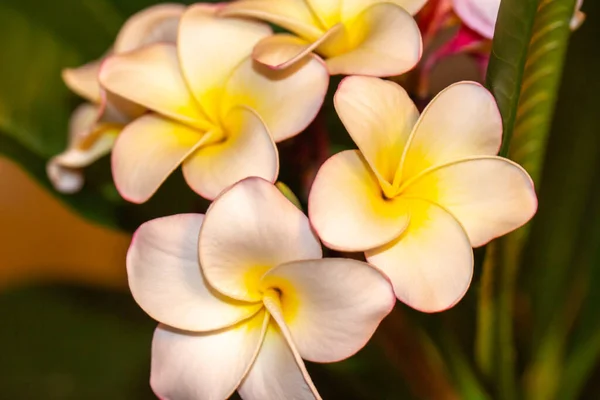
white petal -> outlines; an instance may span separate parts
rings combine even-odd
[[[166,326],[159,326],[155,331],[152,348],[151,385],[156,395],[161,399],[184,400],[222,400],[230,397],[238,386],[255,359],[265,333],[269,319],[267,313],[261,312],[248,321],[239,324],[234,327],[209,333],[196,333],[174,330]]]
[[[137,49],[149,44],[163,42],[176,43],[179,20],[186,6],[180,4],[166,3],[149,7],[135,14],[128,19],[121,29],[115,41],[114,50],[117,53],[123,53]]]
[[[209,331],[231,326],[251,316],[260,310],[262,304],[241,303],[220,295],[208,286],[202,274],[198,259],[198,237],[204,216],[200,214],[183,214],[153,220],[145,223],[135,233],[127,255],[127,267],[130,289],[136,302],[153,318],[160,322],[179,329],[194,331]]]
[[[276,180],[279,170],[278,151],[266,127],[254,112],[246,108],[236,106],[223,121],[226,132],[226,139],[214,144],[209,144],[199,149],[187,159],[184,162],[182,166],[185,179],[192,189],[203,197],[211,200],[217,197],[223,190],[242,179],[252,176],[260,177],[271,182]]]
[[[276,143],[296,135],[306,128],[313,120],[321,108],[329,84],[329,75],[323,63],[315,57],[308,57],[284,70],[276,71],[255,63],[249,58],[238,67],[230,78],[227,85],[224,102],[231,107],[238,105],[245,105],[255,110],[266,124]]]
[[[164,181],[179,165],[186,157],[202,144],[203,134],[187,126],[161,117],[155,114],[147,114],[128,125],[121,133],[116,142],[112,154],[112,169],[114,182],[120,194],[129,201],[136,203],[143,203],[151,197]]]
[[[309,195],[308,209],[311,222],[322,240],[328,247],[343,251],[363,251],[384,245],[399,236],[408,225],[408,215],[405,209],[398,207],[397,201],[386,199],[378,182],[363,157],[356,151],[350,150],[336,154],[325,162],[318,172]]]
[[[334,54],[328,54],[327,66],[331,75],[343,74],[347,75],[392,76],[402,74],[415,67],[422,55],[422,41],[420,31],[415,21],[409,13],[402,8],[392,3],[383,2],[377,3],[366,9],[350,23],[346,27],[347,44],[340,48],[347,49],[343,52],[338,51]]]
[[[500,0],[452,0],[454,10],[461,20],[468,26],[486,38],[490,39],[493,37],[500,4]]]
[[[80,96],[93,103],[99,104],[101,100],[100,90],[99,75],[101,61],[94,61],[77,68],[70,68],[62,70],[62,79],[69,88]]]
[[[408,229],[397,240],[381,248],[366,253],[367,261],[381,269],[390,279],[399,300],[416,309],[425,312],[436,312],[445,310],[455,305],[464,295],[469,287],[473,271],[473,256],[471,246],[466,234],[461,226],[452,215],[435,205],[422,201],[410,201],[411,219]]]
[[[205,118],[192,96],[180,71],[180,66],[175,45],[169,44],[154,44],[135,51],[120,55],[114,55],[106,59],[100,71],[100,81],[106,89],[140,105],[167,116],[193,125],[200,126]]]
[[[532,180],[524,169],[509,160],[498,157],[483,157],[462,160],[431,171],[416,179],[414,183],[409,185],[404,192],[406,196],[423,198],[441,205],[454,215],[466,230],[473,246],[478,247],[523,225],[532,218],[537,209],[537,200]]]
[[[308,400],[321,399],[316,392],[315,395],[306,381],[306,377],[310,378],[303,365],[299,367],[292,351],[276,322],[271,322],[258,355],[250,370],[242,382],[238,390],[243,400],[280,400],[284,399],[295,400]]]
[[[474,82],[461,82],[452,85],[437,95],[423,112],[413,131],[407,147],[402,166],[398,171],[396,182],[405,181],[417,175],[425,169],[464,158],[473,156],[496,155],[499,149],[502,137],[502,120],[495,99],[489,91],[479,84]]]
[[[365,346],[381,321],[393,308],[396,300],[392,286],[387,278],[382,273],[366,263],[354,260],[337,258],[295,262],[284,264],[266,273],[262,281],[263,291],[274,289],[280,293],[282,317],[289,328],[292,340],[302,358],[316,362],[335,362],[348,358]]]
[[[227,78],[242,60],[249,57],[254,46],[263,38],[271,34],[271,28],[266,24],[253,21],[234,18],[220,18],[215,16],[216,6],[200,4],[189,7],[182,17],[178,44],[179,58],[184,76],[193,94],[208,115],[215,117],[217,107],[215,95],[224,87]]]
[[[380,0],[343,0],[342,17],[345,21],[353,19],[359,14],[367,8],[375,4],[383,2]],[[386,0],[386,2],[396,4],[404,9],[412,15],[418,14],[416,13],[422,9],[422,7],[426,4],[427,0]]]
[[[371,77],[353,76],[344,79],[340,84],[334,97],[334,103],[337,112],[353,140],[373,170],[378,172],[383,179],[391,184],[401,161],[403,151],[409,136],[419,116],[419,112],[405,90],[399,85],[393,82]]]
[[[230,297],[250,301],[260,300],[263,296],[258,292],[261,277],[268,270],[283,263],[297,260],[322,258],[322,253],[320,243],[312,231],[307,217],[290,202],[281,193],[274,185],[259,178],[248,178],[238,183],[220,195],[213,203],[207,212],[199,243],[199,256],[206,278],[214,288]]]

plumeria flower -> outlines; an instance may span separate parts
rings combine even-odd
[[[485,88],[475,82],[463,82],[452,85],[437,96],[424,111],[421,116],[405,91],[395,83],[368,77],[350,77],[342,81],[334,99],[336,110],[359,150],[351,150],[338,153],[325,162],[318,173],[309,196],[309,216],[316,231],[327,246],[342,251],[365,251],[367,261],[379,268],[391,278],[398,299],[412,307],[425,312],[437,312],[451,307],[463,297],[470,283],[473,270],[473,247],[478,247],[525,224],[535,214],[537,203],[533,183],[524,169],[509,160],[496,156],[501,144],[502,122],[495,100]]]
[[[264,39],[255,47],[253,55],[256,60],[273,68],[285,68],[301,59],[313,50],[325,58],[330,74],[356,74],[376,76],[386,76],[399,75],[411,69],[418,63],[422,53],[422,44],[420,32],[412,16],[420,10],[427,0],[238,0],[228,5],[223,11],[223,15],[234,16],[254,17],[274,23],[290,31],[294,34],[278,34]]]
[[[161,323],[155,331],[152,347],[151,386],[161,399],[226,399],[237,389],[245,400],[320,399],[301,359],[317,362],[335,362],[351,356],[365,345],[382,319],[391,311],[396,300],[388,279],[376,269],[362,262],[348,259],[322,259],[321,246],[304,214],[267,181],[255,177],[245,179],[223,192],[213,203],[205,216],[197,214],[178,215],[154,220],[143,224],[135,235],[127,256],[129,284],[134,298],[147,313]]]
[[[63,79],[68,87],[87,101],[76,109],[71,116],[67,149],[51,159],[47,165],[47,173],[55,188],[64,193],[73,193],[79,191],[84,183],[82,169],[110,152],[117,136],[125,124],[138,117],[144,112],[143,108],[102,89],[97,78],[103,58],[76,68],[68,68],[63,71]],[[182,4],[161,4],[146,9],[132,16],[121,29],[109,54],[124,53],[157,42],[175,42],[179,19],[185,8]]]
[[[170,44],[157,44],[129,53],[111,57],[104,63],[100,75],[101,84],[112,92],[153,111],[127,125],[117,140],[112,155],[113,176],[117,188],[123,197],[132,202],[140,203],[149,199],[167,177],[181,164],[186,181],[195,192],[208,199],[214,199],[222,190],[245,177],[258,176],[274,182],[278,174],[278,155],[275,143],[291,137],[302,131],[314,118],[321,107],[328,85],[327,70],[321,61],[313,56],[287,71],[272,71],[254,63],[250,55],[255,44],[272,33],[269,25],[249,20],[222,18],[214,15],[221,5],[195,5],[188,8],[181,18],[177,46]]]

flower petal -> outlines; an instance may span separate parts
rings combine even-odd
[[[200,214],[182,214],[152,220],[142,225],[135,233],[127,255],[127,267],[130,289],[136,302],[153,318],[160,322],[176,328],[191,331],[209,331],[229,327],[257,313],[261,309],[262,304],[241,303],[220,295],[208,286],[202,274],[198,259],[198,237],[204,216]]]
[[[129,201],[136,203],[142,203],[148,200],[166,179],[179,165],[185,158],[201,145],[204,137],[202,133],[187,126],[154,114],[147,114],[134,121],[123,129],[115,144],[112,155],[112,169],[114,182],[120,194]]]
[[[343,5],[344,0],[305,0],[310,8],[314,14],[319,20],[324,27],[329,27],[335,24],[340,21],[341,17],[342,3]]]
[[[396,183],[407,180],[428,168],[454,161],[467,157],[476,156],[496,155],[500,147],[502,136],[502,120],[495,99],[489,91],[479,84],[474,82],[459,82],[448,87],[435,97],[421,115],[420,119],[414,129],[405,152],[403,164],[399,169],[396,178]]]
[[[381,269],[390,279],[399,300],[416,309],[425,312],[438,312],[452,307],[463,297],[470,284],[473,271],[473,255],[470,243],[466,234],[461,226],[452,215],[435,205],[424,201],[406,201],[411,211],[411,221],[406,231],[395,241],[381,248],[366,252],[367,261]]]
[[[271,28],[266,24],[253,21],[233,18],[220,18],[215,15],[216,9],[214,5],[199,4],[190,6],[182,17],[178,45],[179,57],[183,73],[192,93],[204,109],[207,115],[216,116],[216,96],[220,93],[227,79],[242,60],[250,56],[253,48],[261,39],[271,34]]]
[[[323,31],[320,26],[320,22],[316,19],[305,0],[240,0],[229,3],[220,13],[220,15],[231,17],[246,17],[255,18],[273,23],[293,32],[307,40],[313,41],[322,35]]]
[[[385,181],[391,184],[399,166],[404,148],[414,125],[419,117],[419,112],[405,90],[399,85],[393,82],[371,77],[359,76],[353,76],[344,79],[340,84],[334,98],[335,108],[346,129],[373,170],[378,172]]]
[[[163,42],[176,43],[179,20],[186,7],[182,4],[166,3],[149,7],[135,14],[128,19],[121,29],[115,41],[114,48],[115,53],[125,53],[142,47],[149,44]]]
[[[292,340],[302,358],[312,361],[326,363],[339,361],[348,358],[364,347],[382,320],[394,307],[396,300],[393,289],[388,279],[379,271],[367,264],[356,260],[338,258],[293,262],[284,264],[271,270],[264,275],[261,285],[264,291],[276,289],[281,293],[281,312],[286,324],[289,328]]]
[[[206,333],[195,333],[180,331],[161,325],[155,331],[152,346],[151,385],[156,395],[162,399],[182,399],[213,400],[229,398],[238,386],[256,357],[264,337],[269,318],[267,313],[261,311],[251,319],[228,329]]]
[[[258,292],[261,277],[268,270],[283,263],[297,260],[322,258],[322,252],[320,243],[312,231],[307,217],[299,210],[272,184],[259,178],[247,178],[223,192],[212,204],[208,211],[200,234],[199,255],[204,273],[211,286],[229,297],[249,301],[260,301],[263,296]]]
[[[441,205],[449,211],[464,227],[474,247],[478,247],[523,225],[532,218],[537,209],[537,200],[532,180],[524,169],[507,159],[491,156],[467,159],[443,166],[426,173],[407,186],[403,193],[407,196],[423,198]]]
[[[74,92],[85,99],[93,103],[98,104],[101,102],[99,76],[101,61],[94,61],[77,68],[67,68],[62,71],[62,78],[66,85]]]
[[[226,139],[218,143],[210,144],[198,149],[193,155],[183,162],[183,171],[186,181],[195,192],[208,199],[215,199],[223,190],[242,179],[252,176],[260,177],[272,182],[276,180],[279,169],[278,151],[267,129],[258,116],[252,111],[243,107],[235,107],[223,121],[226,132]]]
[[[269,326],[258,355],[251,368],[239,387],[238,391],[244,400],[279,400],[283,399],[306,400],[320,399],[313,385],[303,363],[300,358],[301,367],[298,365],[293,352],[279,328],[275,322],[270,322]],[[310,386],[306,383],[308,378]]]
[[[390,76],[402,74],[415,67],[422,55],[422,40],[419,28],[411,15],[401,7],[391,3],[377,3],[366,9],[347,26],[347,40],[349,44],[347,52],[331,56],[326,60],[327,66],[331,75],[343,74],[348,75]]]
[[[323,63],[315,57],[309,57],[284,70],[276,71],[255,63],[249,58],[238,67],[228,81],[225,95],[224,104],[231,108],[237,105],[245,105],[255,110],[267,126],[276,143],[295,135],[304,130],[314,119],[322,106],[329,82],[329,75]]]
[[[341,24],[337,24],[327,31],[318,39],[312,43],[293,35],[287,34],[278,34],[267,37],[260,41],[255,47],[252,54],[254,60],[273,69],[284,69],[301,60],[320,46],[343,28]]]
[[[311,222],[322,240],[328,247],[343,251],[363,251],[384,245],[399,236],[408,225],[408,214],[404,208],[399,208],[396,200],[386,200],[375,176],[371,172],[367,163],[358,151],[349,150],[337,154],[327,160],[318,172],[310,192],[308,209]]]
[[[375,4],[383,2],[380,0],[343,0],[342,17],[342,21],[348,21],[354,18],[367,8]],[[427,2],[427,0],[386,0],[386,2],[396,4],[404,9],[412,15],[417,14]]]
[[[180,71],[176,47],[170,44],[154,44],[135,51],[120,55],[114,55],[106,59],[100,71],[100,80],[103,86],[109,90],[125,98],[157,112],[178,120],[195,125],[200,125],[204,117],[188,89]]]
[[[490,39],[493,37],[500,4],[500,0],[480,0],[476,1],[470,0],[452,0],[454,10],[461,20],[472,29],[476,31],[486,38]]]

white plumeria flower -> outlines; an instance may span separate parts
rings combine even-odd
[[[501,0],[452,0],[453,6],[456,13],[465,24],[486,38],[491,39],[493,37],[497,18]],[[575,13],[571,22],[571,28],[575,31],[583,22],[586,16],[580,10],[584,0],[578,0],[576,6]]]
[[[278,154],[275,143],[299,134],[314,118],[321,107],[328,85],[328,74],[322,62],[312,56],[295,68],[284,71],[271,71],[254,64],[250,56],[254,44],[273,33],[268,25],[250,20],[218,18],[215,14],[220,5],[195,5],[188,8],[181,19],[177,45],[157,44],[127,54],[110,57],[104,64],[100,74],[101,83],[110,91],[154,111],[135,120],[124,129],[116,143],[112,155],[114,181],[121,195],[129,201],[140,203],[149,199],[167,177],[181,164],[186,181],[195,192],[208,199],[214,199],[222,190],[245,177],[258,176],[274,182],[279,170]]]
[[[301,59],[314,50],[325,58],[330,74],[385,76],[399,75],[413,68],[422,56],[422,42],[419,29],[413,17],[425,4],[427,0],[239,0],[231,3],[223,9],[222,15],[252,17],[265,20],[281,26],[296,35],[280,34],[263,39],[256,47],[253,55],[257,61],[274,68],[285,68]]]
[[[469,286],[473,270],[473,247],[478,247],[525,224],[535,214],[537,203],[533,183],[525,170],[509,160],[495,156],[500,148],[502,133],[502,121],[493,96],[479,84],[472,82],[457,83],[442,91],[420,115],[405,90],[395,83],[367,77],[348,77],[340,85],[334,99],[337,112],[359,149],[338,153],[325,162],[318,173],[309,196],[309,216],[316,231],[327,246],[342,251],[365,251],[367,260],[389,276],[399,300],[421,311],[434,312],[450,308],[462,298]]]
[[[174,400],[188,399],[207,400],[227,399],[236,389],[245,400],[320,399],[301,359],[317,362],[335,362],[351,356],[365,345],[381,321],[392,310],[395,300],[392,287],[386,277],[368,264],[348,259],[322,259],[321,245],[312,231],[307,217],[268,182],[256,177],[245,179],[222,193],[213,203],[205,216],[198,214],[177,215],[146,222],[136,232],[127,256],[129,283],[134,298],[147,313],[161,323],[155,331],[152,348],[151,387],[160,398]]]
[[[68,68],[63,71],[63,80],[69,88],[88,101],[76,109],[71,116],[67,149],[50,160],[47,165],[48,176],[57,190],[64,193],[73,193],[79,191],[85,182],[81,169],[89,165],[110,152],[117,136],[125,124],[138,117],[144,112],[143,108],[101,89],[98,75],[103,58],[77,68]],[[121,54],[157,42],[175,42],[179,19],[186,6],[175,4],[161,4],[148,8],[133,15],[122,27],[109,54]]]

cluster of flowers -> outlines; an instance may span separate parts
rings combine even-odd
[[[112,171],[118,191],[127,201],[146,202],[180,164],[189,187],[212,202],[206,214],[175,215],[147,222],[136,231],[127,258],[129,284],[136,302],[159,323],[153,340],[151,386],[162,399],[225,399],[237,389],[244,399],[320,399],[302,361],[333,362],[347,358],[362,348],[398,299],[418,310],[435,313],[453,306],[465,295],[473,272],[473,249],[526,223],[535,213],[537,202],[533,184],[525,170],[508,160],[496,156],[501,144],[502,122],[493,96],[477,82],[459,82],[442,91],[421,114],[400,85],[379,78],[402,74],[417,65],[423,49],[420,31],[413,17],[427,0],[239,0],[232,3],[154,6],[137,14],[125,24],[108,54],[99,61],[63,73],[70,88],[90,101],[76,110],[71,121],[71,146],[49,163],[48,172],[61,191],[77,191],[83,183],[80,168],[112,150]],[[343,80],[333,97],[336,111],[358,148],[335,154],[319,169],[308,199],[308,218],[274,186],[280,167],[276,143],[292,137],[306,128],[320,111],[332,74],[351,75]],[[345,252],[364,252],[368,263],[344,258],[324,258],[320,240],[329,248]],[[292,31],[276,35],[263,20]]]

